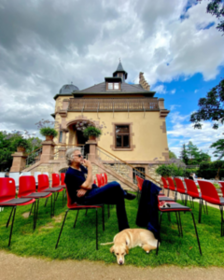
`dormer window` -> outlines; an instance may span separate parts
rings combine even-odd
[[[107,77],[105,78],[106,86],[106,90],[111,91],[119,91],[121,90],[121,86],[122,80],[120,77]]]

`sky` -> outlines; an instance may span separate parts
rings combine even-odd
[[[168,143],[169,149],[179,156],[182,145],[191,141],[204,151],[212,155],[212,151],[209,147],[212,143],[223,137],[223,128],[213,131],[211,123],[205,122],[201,130],[195,130],[189,120],[191,113],[197,110],[199,98],[204,97],[209,90],[220,82],[224,75],[224,36],[216,29],[217,21],[216,17],[206,13],[207,0],[203,0],[199,3],[195,0],[156,0],[93,0],[47,0],[0,0],[0,130],[27,130],[31,133],[38,132],[35,124],[42,119],[54,120],[49,116],[54,112],[55,101],[53,98],[64,84],[74,83],[80,90],[102,82],[106,76],[110,76],[116,69],[120,58],[124,68],[128,73],[128,83],[139,83],[139,71],[143,73],[152,90],[156,91],[156,97],[165,99],[165,106],[170,112],[166,119]]]

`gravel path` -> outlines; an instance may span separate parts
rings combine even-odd
[[[214,280],[224,279],[224,269],[215,267],[209,268],[181,268],[173,266],[164,266],[156,268],[140,268],[129,266],[120,266],[115,264],[111,265],[107,265],[102,262],[76,261],[71,260],[61,261],[44,260],[32,257],[20,257],[0,250],[0,280],[28,280],[32,279],[39,280],[74,280],[78,279],[87,280],[128,280],[132,279],[143,280],[149,279],[158,280],[164,280],[168,279],[173,280],[188,280],[190,279],[205,280],[209,279]]]

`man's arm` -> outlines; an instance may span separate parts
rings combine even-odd
[[[92,172],[92,166],[90,162],[91,161],[85,160],[84,161],[84,165],[87,167],[88,171],[86,180],[81,186],[81,188],[87,190],[92,189],[92,177],[93,179]]]

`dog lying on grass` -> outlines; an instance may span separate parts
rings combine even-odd
[[[143,250],[147,253],[149,253],[151,249],[152,250],[157,248],[157,239],[155,239],[154,235],[151,231],[144,229],[126,229],[120,232],[114,237],[113,242],[106,243],[100,244],[103,245],[115,244],[110,248],[110,252],[115,254],[116,258],[117,258],[117,262],[119,265],[123,265],[125,261],[124,256],[129,253],[129,249],[139,246],[143,248]]]

